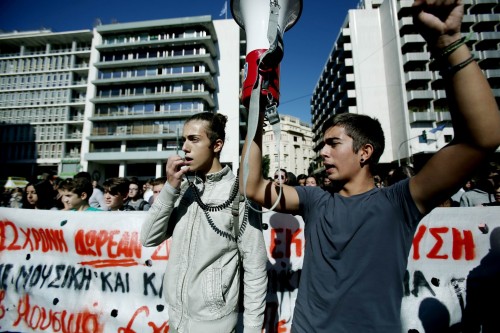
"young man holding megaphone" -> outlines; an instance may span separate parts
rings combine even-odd
[[[346,113],[337,115],[324,129],[324,146],[320,153],[324,161],[325,172],[338,191],[334,193],[316,187],[290,186],[284,185],[276,209],[281,212],[301,215],[305,223],[306,248],[302,273],[292,323],[292,333],[346,332],[401,333],[402,327],[400,320],[404,276],[415,230],[423,216],[457,191],[480,165],[490,157],[500,144],[500,113],[490,87],[460,33],[460,29],[465,7],[461,0],[415,0],[413,4],[414,23],[426,41],[433,58],[439,63],[441,75],[446,85],[455,136],[452,142],[437,152],[415,176],[384,188],[375,188],[372,171],[384,149],[384,135],[378,120],[364,115]],[[268,209],[279,199],[280,189],[262,176],[262,133],[258,131],[254,138],[247,137],[242,156],[249,163],[240,167],[240,189],[248,198]],[[262,128],[264,115],[260,112],[257,128]]]

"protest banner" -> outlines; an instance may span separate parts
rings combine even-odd
[[[102,333],[169,332],[167,307],[162,294],[162,277],[169,258],[169,240],[154,248],[143,248],[139,241],[140,228],[147,212],[84,212],[52,211],[0,208],[0,331],[25,332],[97,332]],[[481,261],[489,254],[492,232],[500,227],[500,207],[479,208],[438,208],[422,220],[417,230],[410,255],[406,278],[403,282],[405,293],[402,309],[403,332],[414,330],[424,332],[426,326],[446,325],[450,327],[460,323],[466,304],[466,283],[469,273],[485,263]],[[269,283],[263,332],[290,332],[305,246],[302,218],[296,216],[271,212],[263,214],[263,222],[268,228],[263,231],[269,257],[268,268]]]

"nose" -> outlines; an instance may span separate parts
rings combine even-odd
[[[188,146],[188,142],[187,140],[183,142],[182,147],[182,151],[185,153],[189,151],[188,147],[189,145]]]
[[[320,156],[324,158],[327,157],[326,148],[325,150],[326,146],[325,144],[321,149],[319,153],[320,153]]]

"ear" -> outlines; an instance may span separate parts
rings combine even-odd
[[[213,149],[215,153],[220,153],[224,144],[224,143],[221,139],[217,139],[213,144]]]
[[[87,200],[88,198],[88,194],[85,192],[83,192],[80,196],[81,199],[83,200]]]
[[[368,161],[371,157],[373,153],[374,149],[372,145],[370,144],[365,144],[359,149],[358,154],[360,161],[361,166],[362,166],[369,163]]]

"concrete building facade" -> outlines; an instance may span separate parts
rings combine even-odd
[[[347,112],[370,115],[380,120],[386,137],[386,148],[380,162],[386,165],[402,163],[409,163],[418,168],[427,158],[453,139],[449,107],[446,101],[443,80],[433,66],[426,44],[413,25],[411,13],[412,0],[366,0],[360,2],[358,8],[349,11],[315,88],[311,100],[311,109],[316,157],[316,173],[321,172],[323,168],[319,155],[322,139],[321,125],[336,114]],[[465,15],[462,33],[470,38],[467,43],[491,84],[496,100],[500,102],[500,6],[496,0],[465,0]]]
[[[90,30],[56,33],[46,30],[32,32],[0,34],[0,144],[0,166],[2,176],[21,176],[37,174],[59,167],[59,173],[72,173],[80,162],[87,89],[88,74],[90,65],[92,34]]]
[[[287,115],[280,115],[280,121],[275,127],[268,124],[264,127],[263,142],[263,156],[268,156],[270,161],[268,177],[272,177],[277,169],[282,168],[297,175],[302,174],[308,175],[310,165],[314,157],[313,144],[312,140],[313,136],[311,125],[302,121],[298,118]],[[279,141],[275,136],[279,133]]]

